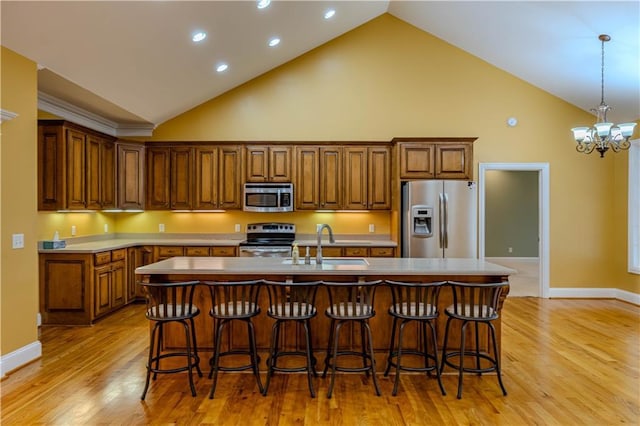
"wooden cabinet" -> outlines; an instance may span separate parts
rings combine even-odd
[[[333,209],[340,209],[342,205],[342,148],[337,146],[301,146],[295,146],[296,177],[294,181],[295,191],[296,209],[302,210]]]
[[[222,145],[218,147],[218,178],[217,182],[218,188],[218,208],[223,209],[242,209],[243,202],[242,197],[242,187],[243,183],[242,176],[242,150],[240,145]]]
[[[170,148],[164,147],[148,147],[146,150],[146,204],[145,208],[149,210],[170,210],[170,165],[171,155]]]
[[[395,247],[353,246],[339,247],[333,246],[323,246],[323,256],[326,257],[395,257]],[[310,254],[312,258],[315,258],[316,252],[316,245],[309,246],[310,250]],[[306,250],[306,246],[301,246],[301,258],[303,258]]]
[[[117,207],[123,209],[144,209],[144,145],[131,143],[117,142],[117,174],[118,178],[117,203]]]
[[[292,178],[292,146],[276,145],[262,146],[250,145],[246,147],[246,182],[291,182]]]
[[[401,179],[460,179],[467,180],[473,178],[473,152],[472,145],[476,138],[395,138],[393,142],[397,142],[399,154],[399,173]]]
[[[40,120],[38,127],[38,210],[77,210],[114,208],[116,204],[116,162],[114,138],[84,128],[65,121],[57,120]]]
[[[170,205],[171,209],[184,210],[188,210],[192,209],[192,189],[194,181],[194,150],[190,147],[175,147],[171,148],[170,167]]]
[[[125,248],[94,254],[94,319],[122,306],[127,302],[127,286],[126,257],[127,251]]]
[[[344,147],[345,181],[343,209],[383,210],[390,209],[391,201],[391,151],[388,146],[372,147]]]
[[[131,302],[131,301],[144,298],[143,292],[141,288],[137,283],[137,277],[135,273],[135,269],[141,266],[144,266],[153,263],[153,251],[151,247],[147,246],[140,246],[138,247],[128,247],[127,252],[127,303]]]

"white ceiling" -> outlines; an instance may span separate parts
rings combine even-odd
[[[599,33],[610,34],[613,40],[605,45],[605,101],[614,108],[608,117],[615,123],[640,119],[640,1],[568,1],[564,2],[486,1],[273,1],[268,9],[258,10],[255,1],[98,1],[44,2],[2,0],[0,4],[2,44],[41,65],[38,87],[43,99],[64,101],[116,123],[157,125],[270,70],[384,13],[389,13],[586,110],[600,103],[601,55]],[[195,30],[205,30],[209,36],[197,46],[189,38]],[[215,65],[221,61],[229,62],[229,69],[220,75],[214,71]],[[283,40],[276,48],[267,48],[267,40],[276,35]],[[332,6],[337,12],[333,20],[325,21],[321,15]]]

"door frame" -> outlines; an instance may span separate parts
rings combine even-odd
[[[539,238],[539,283],[540,289],[539,293],[541,298],[549,298],[549,253],[550,241],[549,220],[550,216],[549,211],[549,197],[550,193],[549,172],[549,163],[479,163],[479,187],[478,191],[479,209],[479,222],[478,227],[479,231],[478,240],[479,258],[484,260],[485,256],[485,192],[486,172],[491,170],[512,171],[534,171],[538,172],[538,188],[539,222],[538,226]]]

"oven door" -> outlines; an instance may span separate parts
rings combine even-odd
[[[291,257],[291,246],[239,246],[239,253],[240,257]]]

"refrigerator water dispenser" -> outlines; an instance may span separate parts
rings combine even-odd
[[[411,222],[412,236],[427,238],[433,236],[432,226],[433,212],[433,208],[425,205],[415,205],[411,207]]]

